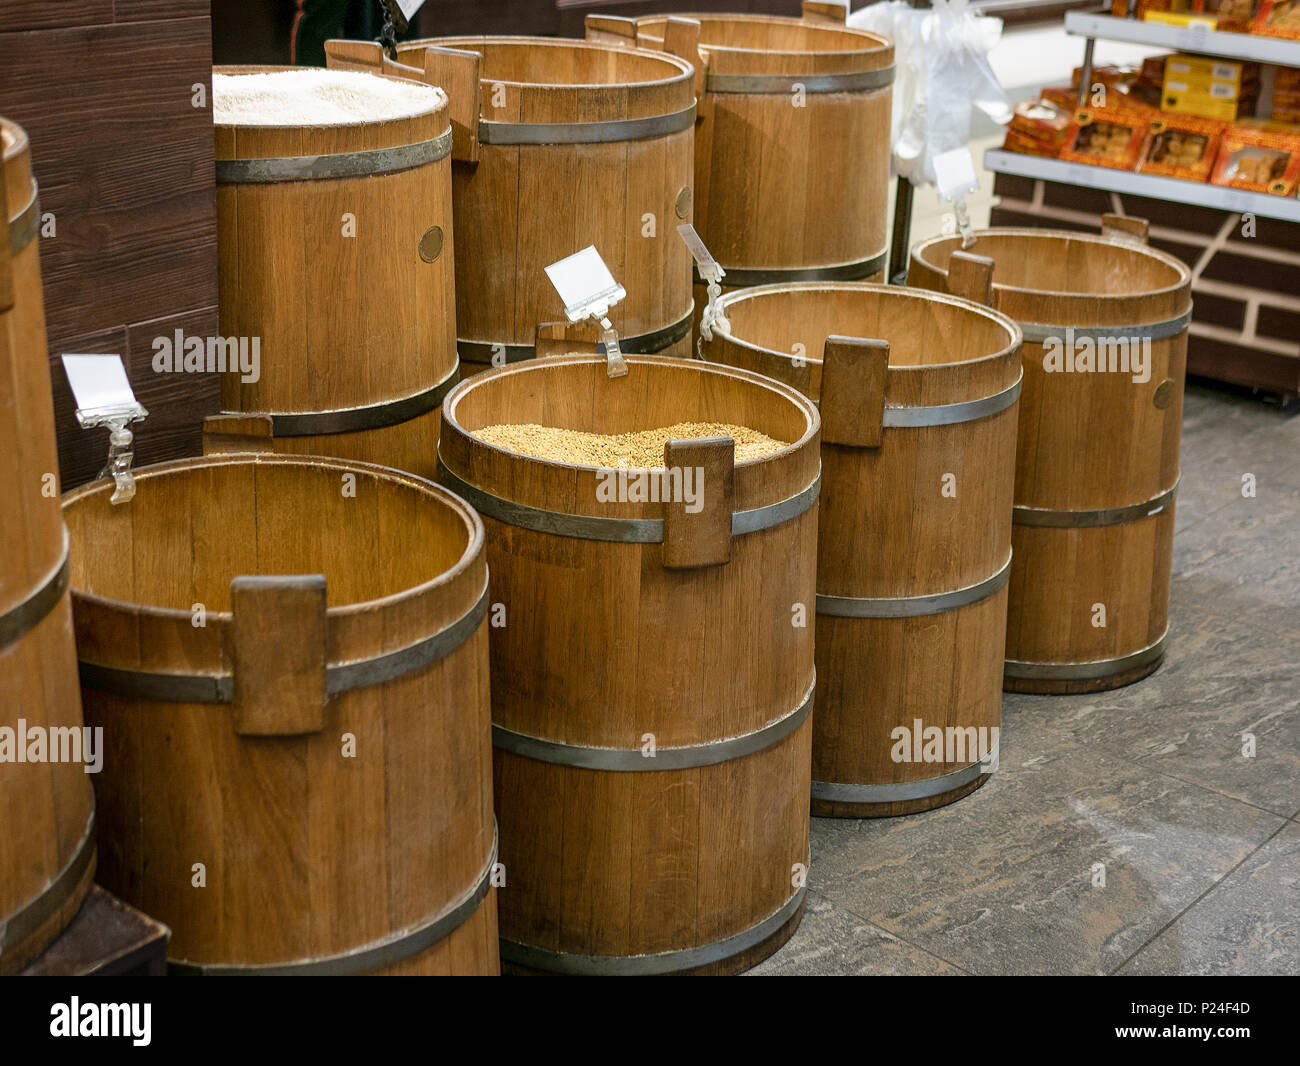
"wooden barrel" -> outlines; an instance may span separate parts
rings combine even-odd
[[[864,282],[808,282],[763,286],[728,294],[719,301],[725,320],[703,346],[704,358],[766,374],[817,400],[821,409],[822,511],[819,525],[816,636],[818,696],[814,721],[812,810],[820,816],[902,815],[946,804],[980,787],[994,765],[1000,719],[1017,400],[1020,387],[1019,332],[1008,318],[966,300]],[[944,739],[940,751],[929,745],[935,735]]]
[[[593,244],[628,295],[609,314],[625,352],[688,355],[692,308],[689,253],[675,229],[692,218],[692,133],[695,117],[693,74],[688,63],[670,56],[574,41],[527,37],[458,37],[411,41],[398,46],[400,65],[384,66],[445,87],[450,94],[454,132],[453,179],[456,228],[463,237],[456,245],[458,350],[465,372],[533,357],[537,325],[564,320],[564,306],[544,272],[546,266]],[[330,42],[330,66],[380,66],[379,47],[360,42]]]
[[[102,823],[101,881],[111,892],[170,925],[172,971],[195,974],[490,974],[498,971],[487,661],[485,564],[482,523],[467,505],[429,482],[370,464],[308,457],[243,454],[177,461],[140,470],[133,502],[112,507],[105,481],[70,492],[64,506],[74,550],[72,582],[83,697],[88,722],[103,726],[111,750],[96,784]]]
[[[559,355],[473,376],[445,401],[439,479],[472,502],[486,522],[493,601],[504,613],[491,630],[495,781],[508,886],[501,896],[502,958],[517,969],[578,974],[737,972],[771,953],[793,933],[801,915],[808,850],[808,790],[814,672],[812,638],[819,422],[815,407],[792,390],[744,371],[655,356],[628,358],[629,375],[611,380],[601,358]],[[670,468],[698,473],[698,511],[681,495],[668,504],[600,491],[614,471],[529,457],[482,441],[473,434],[489,424],[520,423],[608,433],[673,426],[685,420],[739,423],[791,444],[768,456],[734,463],[727,438],[673,442],[666,448]]]
[[[1144,246],[1145,224],[1107,216],[1110,237],[1025,228],[978,230],[972,252],[994,259],[994,306],[1019,322],[1024,333],[1024,392],[1021,400],[1004,687],[1012,691],[1062,693],[1106,690],[1144,678],[1159,666],[1166,643],[1183,390],[1190,311],[1190,273],[1179,260]],[[961,238],[938,236],[913,249],[908,282],[941,291],[949,287],[948,260]]]
[[[259,91],[272,100],[253,117],[239,111],[215,126],[220,316],[221,337],[260,347],[260,376],[226,372],[222,380],[222,409],[236,416],[208,420],[206,451],[260,449],[269,441],[276,452],[329,455],[374,462],[432,477],[441,401],[457,379],[450,165],[451,136],[445,94],[421,84],[360,76],[272,67],[217,67],[215,75],[273,76]],[[399,118],[369,120],[346,116],[306,124],[340,78],[353,93],[367,93]],[[291,124],[266,125],[271,106],[288,109]],[[396,84],[409,94],[393,102],[379,97]]]
[[[588,39],[627,42],[680,55],[698,66],[699,117],[695,145],[695,227],[726,273],[725,286],[738,287],[809,280],[878,279],[886,266],[891,110],[894,48],[886,37],[844,26],[845,8],[837,4],[805,3],[803,19],[741,14],[657,15],[634,19],[588,16]],[[697,314],[708,300],[703,284],[696,283]]]
[[[68,583],[68,542],[59,506],[58,471],[37,238],[40,216],[27,136],[20,127],[0,117],[0,217],[6,224],[0,240],[0,447],[8,467],[8,485],[0,518],[0,881],[0,974],[13,974],[38,954],[72,919],[90,887],[95,867],[94,805],[77,684]]]

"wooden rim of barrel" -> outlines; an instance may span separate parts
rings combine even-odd
[[[986,321],[1006,338],[1003,343],[973,357],[945,362],[902,362],[898,345],[890,346],[883,397],[885,425],[889,426],[889,411],[926,410],[949,405],[979,403],[985,395],[970,396],[971,388],[989,387],[997,389],[987,397],[990,401],[998,397],[1015,402],[1010,390],[1018,390],[1021,329],[1012,319],[978,302],[940,293],[870,282],[824,282],[814,281],[770,284],[732,291],[723,295],[716,304],[720,315],[750,303],[802,293],[859,293],[866,299],[915,302],[962,311]],[[713,345],[724,351],[730,348],[743,358],[747,367],[789,385],[821,404],[822,354],[809,348],[803,355],[776,350],[743,338],[744,330],[729,321],[726,327],[715,325]],[[971,367],[987,367],[987,374],[972,378]],[[823,429],[823,441],[831,444],[834,434]]]
[[[1176,314],[1169,328],[1178,333],[1173,324],[1190,312],[1191,271],[1175,257],[1141,243],[1117,240],[1107,236],[1057,230],[1007,227],[975,230],[975,244],[962,250],[960,235],[938,236],[924,240],[913,248],[911,260],[918,273],[947,284],[947,254],[959,250],[992,256],[995,263],[992,286],[994,307],[1015,319],[1021,325],[1108,325],[1139,325],[1161,320],[1160,314]],[[1021,243],[1037,242],[1037,247],[1047,251],[1052,243],[1060,246],[1052,251],[1064,261],[1072,245],[1094,249],[1144,265],[1147,269],[1166,272],[1164,280],[1138,289],[1119,287],[1123,273],[1107,272],[1106,277],[1117,281],[1112,287],[1070,288],[1042,288],[1000,281],[995,251],[988,243],[1001,241]],[[1031,252],[1015,256],[1017,264],[1029,261]],[[1027,330],[1026,342],[1036,342],[1037,331]],[[1164,306],[1163,296],[1174,306]],[[1085,320],[1095,316],[1095,324]]]
[[[344,604],[327,605],[323,613],[328,650],[331,693],[378,682],[369,667],[392,652],[374,625],[377,614],[408,630],[437,628],[451,637],[474,632],[486,609],[485,531],[481,519],[467,503],[438,485],[410,474],[373,464],[324,457],[245,453],[213,455],[152,465],[136,471],[137,500],[126,508],[140,507],[139,499],[155,482],[226,466],[310,470],[372,479],[411,490],[413,496],[443,507],[463,525],[467,544],[454,564],[405,589]],[[228,637],[237,627],[236,611],[209,611],[204,627],[194,628],[192,609],[127,601],[91,591],[86,585],[86,550],[75,553],[71,582],[77,630],[105,632],[104,626],[130,616],[139,627],[140,647],[176,646],[183,635],[191,674],[147,674],[148,678],[182,678],[177,695],[156,697],[177,702],[230,702]],[[81,649],[84,684],[88,670],[99,678],[92,687],[112,689],[124,686],[140,695],[139,671],[126,669],[134,678],[116,678],[117,663],[98,664]],[[76,520],[79,506],[111,490],[112,481],[98,480],[64,495],[63,508],[70,525]],[[235,580],[260,574],[232,575]]]
[[[584,124],[674,115],[694,106],[694,69],[688,61],[665,53],[586,41],[524,36],[465,36],[414,40],[398,44],[399,62],[409,56],[423,61],[424,52],[476,53],[479,57],[476,75],[487,94],[498,84],[516,93],[526,92],[533,103],[544,101],[548,118],[540,125]],[[614,66],[635,64],[639,71],[624,80],[614,70],[609,77],[593,80],[544,80],[537,77],[500,76],[495,65],[511,54],[535,55],[540,52],[571,57],[604,55]],[[644,77],[645,73],[658,69],[660,77]],[[556,111],[571,110],[572,114],[561,117]],[[489,111],[485,121],[492,122]],[[528,122],[526,115],[518,121]]]
[[[698,22],[700,27],[698,48],[707,56],[710,76],[776,73],[841,74],[882,70],[891,66],[894,60],[894,44],[887,37],[866,30],[790,17],[739,13],[675,13],[640,17],[635,20],[638,43],[643,39],[654,47],[663,47],[669,19],[685,19]],[[736,36],[738,31],[765,33],[772,30],[773,47],[744,43],[730,43],[727,38]],[[791,47],[792,30],[817,40],[808,47]]]

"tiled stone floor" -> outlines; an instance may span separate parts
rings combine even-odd
[[[1072,697],[1005,695],[1000,769],[981,790],[951,806],[917,816],[877,820],[814,819],[808,902],[802,925],[790,942],[753,972],[761,974],[1300,974],[1300,494],[1300,414],[1204,385],[1189,384],[1185,413],[1171,608],[1171,639],[1166,661],[1154,675],[1122,690]],[[1240,494],[1245,472],[1256,476],[1256,498]],[[1255,734],[1256,757],[1241,754],[1244,732]],[[1093,887],[1093,864],[1105,863],[1105,887]]]

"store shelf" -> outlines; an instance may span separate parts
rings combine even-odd
[[[1283,197],[1176,179],[1009,152],[999,149],[989,149],[984,156],[984,168],[990,171],[1157,199],[1300,223],[1300,199]]]
[[[1300,41],[1257,35],[1217,31],[1206,28],[1182,27],[1085,12],[1068,12],[1064,20],[1067,34],[1090,38],[1119,41],[1228,58],[1287,66],[1300,67]]]

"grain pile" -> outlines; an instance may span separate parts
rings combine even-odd
[[[213,107],[215,124],[257,126],[342,125],[381,121],[427,113],[447,104],[445,94],[438,88],[356,72],[303,69],[299,70],[232,75],[213,73]]]
[[[529,424],[499,424],[478,429],[474,435],[485,442],[517,453],[537,458],[579,465],[601,467],[660,468],[664,466],[664,444],[670,440],[727,436],[735,441],[735,462],[763,457],[786,447],[788,443],[775,440],[756,430],[735,424],[711,422],[683,422],[671,426],[619,434],[603,434]]]

